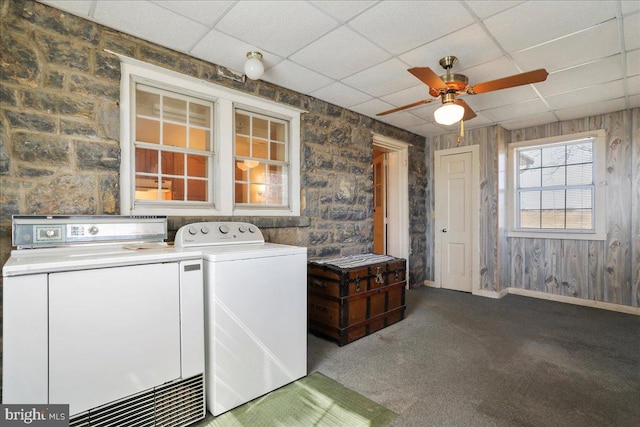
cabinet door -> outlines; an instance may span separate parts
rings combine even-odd
[[[180,377],[179,263],[166,263],[57,273],[49,274],[49,356],[50,376],[49,403],[70,403],[70,415],[116,400]]]

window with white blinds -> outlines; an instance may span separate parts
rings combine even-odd
[[[529,141],[513,144],[510,148],[510,166],[512,182],[510,190],[510,199],[513,213],[510,234],[514,236],[590,239],[596,240],[604,238],[604,213],[605,209],[604,194],[604,132],[586,134],[570,135],[559,138]]]

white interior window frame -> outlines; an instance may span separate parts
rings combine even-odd
[[[525,141],[509,144],[508,151],[508,179],[507,183],[508,191],[507,197],[508,227],[508,237],[536,238],[578,240],[606,240],[606,132],[602,130],[597,130],[546,138]],[[518,206],[516,199],[517,174],[519,169],[517,165],[517,155],[519,149],[545,145],[567,143],[586,138],[593,138],[594,145],[593,160],[594,184],[594,230],[571,230],[561,229],[557,230],[543,229],[537,230],[529,229],[525,230],[517,228]]]
[[[106,51],[118,57],[121,63],[120,100],[120,139],[121,153],[120,176],[120,210],[122,215],[220,216],[300,216],[300,147],[301,115],[305,111],[189,76],[113,52]],[[166,205],[135,205],[134,148],[132,130],[132,91],[135,87],[133,81],[174,91],[199,98],[213,101],[214,112],[212,182],[212,206],[189,206],[186,201],[184,206]],[[274,116],[289,122],[289,152],[290,156],[289,203],[287,207],[279,208],[262,208],[258,207],[234,208],[234,113],[236,107]]]

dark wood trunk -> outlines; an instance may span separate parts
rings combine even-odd
[[[317,335],[334,340],[341,346],[368,335],[403,319],[405,311],[406,260],[398,258],[386,257],[386,261],[348,268],[317,261],[308,261],[308,305],[309,331]]]

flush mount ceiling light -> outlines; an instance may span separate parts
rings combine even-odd
[[[463,118],[465,111],[463,106],[455,103],[455,98],[453,93],[448,93],[443,95],[443,105],[437,109],[434,113],[434,117],[437,123],[445,125],[451,125],[459,121]]]
[[[260,52],[249,52],[246,54],[247,60],[244,66],[244,70],[245,74],[248,78],[253,80],[257,80],[263,75],[264,71],[264,66],[262,62],[261,63],[262,55]]]

